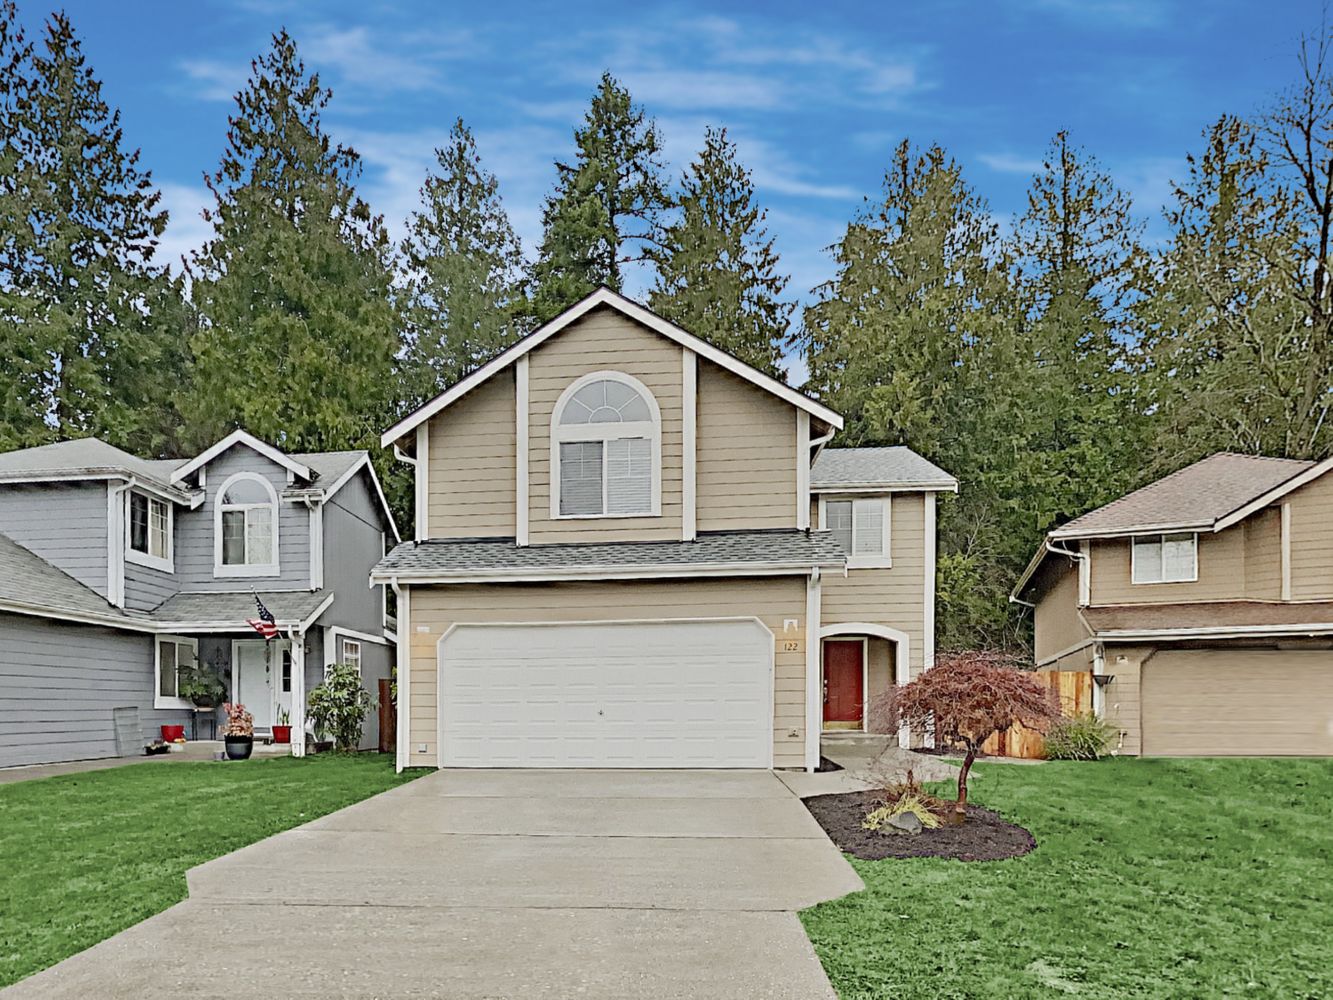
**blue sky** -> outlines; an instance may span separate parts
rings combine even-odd
[[[571,132],[602,69],[609,68],[660,123],[673,173],[689,162],[707,124],[728,126],[753,174],[797,298],[830,275],[825,248],[879,183],[893,146],[903,137],[946,145],[1001,221],[1022,210],[1026,183],[1052,134],[1063,127],[1100,159],[1152,220],[1205,126],[1223,112],[1250,113],[1294,78],[1297,36],[1320,26],[1320,0],[975,0],[882,0],[878,2],[632,3],[289,2],[270,0],[112,3],[72,0],[66,6],[110,101],[122,109],[127,141],[140,146],[173,214],[165,250],[172,258],[203,239],[201,173],[216,166],[234,93],[274,29],[286,25],[334,95],[327,127],[365,156],[362,191],[396,232],[413,204],[431,154],[460,114],[472,127],[527,250],[538,236],[541,199],[553,182],[552,158],[570,155]],[[20,0],[21,15],[31,30],[50,8],[33,0]]]

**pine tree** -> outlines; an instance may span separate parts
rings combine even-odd
[[[620,291],[626,267],[643,263],[651,246],[660,245],[660,216],[671,203],[661,178],[660,139],[656,126],[632,100],[628,91],[606,71],[602,77],[582,126],[574,131],[577,153],[574,163],[557,162],[558,179],[555,191],[548,197],[543,214],[544,233],[533,273],[533,314],[543,323],[603,284]]]
[[[13,3],[0,6],[0,228],[0,346],[7,361],[0,382],[0,447],[26,446],[60,438],[93,434],[138,452],[159,453],[170,449],[184,356],[185,315],[179,286],[151,261],[167,220],[149,172],[140,168],[138,150],[125,150],[119,112],[109,107],[68,18],[59,12],[50,18],[39,50],[24,42]]]
[[[735,144],[729,141],[725,130],[707,129],[704,148],[683,177],[678,219],[664,230],[661,248],[649,252],[657,267],[657,278],[649,303],[663,317],[767,373],[780,377],[783,348],[793,304],[781,300],[789,279],[777,273],[778,255],[763,225],[767,214],[757,206],[750,174],[737,160]]]
[[[407,344],[403,361],[403,406],[411,410],[503,349],[522,333],[522,312],[526,304],[521,283],[522,256],[519,242],[500,201],[497,179],[482,167],[472,134],[460,118],[451,129],[449,145],[435,151],[439,173],[429,175],[421,191],[422,206],[408,219],[408,235],[401,247],[408,274],[405,314]]]
[[[332,96],[304,66],[292,37],[284,30],[273,37],[272,49],[252,62],[251,78],[238,95],[220,167],[207,181],[216,201],[205,217],[214,224],[214,237],[192,258],[193,296],[202,320],[195,338],[191,390],[185,402],[193,444],[208,444],[238,425],[291,451],[369,446],[390,417],[398,323],[390,288],[390,244],[381,219],[356,195],[353,184],[361,168],[358,153],[331,140],[321,126],[321,114]]]
[[[1128,365],[1126,311],[1144,255],[1138,241],[1143,227],[1133,216],[1131,202],[1091,156],[1073,146],[1063,130],[1055,136],[1028,193],[1028,208],[1019,221],[1013,243],[1027,319],[1027,338],[1035,368],[1025,396],[1027,445],[1015,466],[1016,484],[1024,483],[1031,521],[1021,533],[1031,545],[1056,522],[1110,501],[1131,487],[1139,465],[1141,423]]]
[[[1011,466],[1022,448],[1022,395],[1013,389],[1030,383],[1021,326],[1022,305],[1010,279],[1011,265],[986,206],[964,182],[960,168],[937,146],[918,155],[903,141],[886,176],[882,202],[853,221],[835,248],[836,277],[819,290],[819,300],[806,310],[798,342],[806,353],[812,389],[848,419],[840,444],[906,444],[955,474],[965,486],[959,498],[940,507],[939,624],[942,647],[1004,647],[1017,641],[1021,626],[1004,599],[1013,580],[1011,525]]]

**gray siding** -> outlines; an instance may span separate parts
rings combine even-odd
[[[107,593],[108,555],[108,507],[106,482],[44,485],[7,485],[0,489],[0,531],[104,597]]]
[[[321,624],[340,626],[373,635],[381,635],[383,631],[384,588],[380,585],[372,589],[368,586],[369,572],[381,558],[385,526],[382,512],[366,474],[361,473],[348,483],[325,505],[323,514],[325,587],[335,593],[334,602],[321,618]]]
[[[367,717],[362,739],[361,748],[367,750],[374,750],[378,748],[379,732],[378,682],[380,678],[390,678],[394,658],[394,646],[368,643],[362,643],[362,669],[363,685],[376,700]]]
[[[230,476],[238,472],[251,472],[264,476],[279,495],[287,486],[287,474],[285,470],[244,446],[235,446],[206,467],[206,500],[196,511],[178,511],[175,542],[175,567],[179,590],[245,591],[253,587],[259,591],[309,589],[309,513],[304,505],[279,501],[279,553],[280,575],[269,577],[214,577],[214,513],[218,490]]]
[[[113,708],[137,707],[145,740],[161,735],[158,727],[165,723],[189,723],[189,712],[153,710],[153,650],[150,636],[96,627],[0,613],[0,766],[8,766],[117,756],[112,721]]]
[[[143,611],[152,610],[178,591],[178,587],[175,575],[150,567],[143,566],[126,560],[124,568],[125,578],[125,608]],[[183,517],[188,517],[189,513],[185,508],[177,506],[175,513],[176,525],[180,524]]]

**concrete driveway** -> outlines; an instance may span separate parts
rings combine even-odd
[[[793,794],[769,772],[515,771],[442,771],[191,870],[189,900],[4,992],[6,1000],[28,997],[331,997],[562,998],[832,998],[834,994],[793,911],[861,889],[862,883]]]

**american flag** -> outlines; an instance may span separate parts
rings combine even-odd
[[[266,642],[278,636],[279,632],[274,616],[256,594],[255,599],[257,606],[258,618],[252,619],[246,619],[247,624],[264,637]]]

